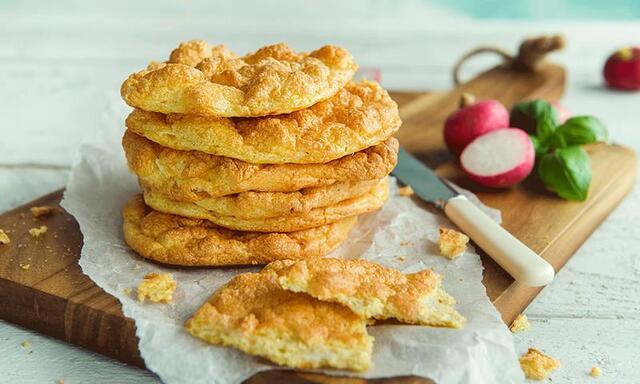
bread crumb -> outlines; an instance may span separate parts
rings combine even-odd
[[[469,237],[462,233],[448,228],[440,227],[439,232],[439,246],[441,255],[450,259],[454,259],[455,258],[466,251],[468,240],[469,242]]]
[[[130,297],[132,292],[132,289],[129,287],[125,287],[124,289],[123,287],[123,292],[126,296]]]
[[[144,280],[138,285],[137,292],[138,300],[144,302],[147,297],[153,302],[160,302],[167,303],[171,301],[173,293],[178,285],[170,273],[160,273],[152,272],[144,276]]]
[[[22,268],[24,270],[28,270],[30,268],[30,264],[25,264],[21,263],[19,264],[20,268]]]
[[[57,384],[64,384],[65,382],[63,378],[61,378],[57,380]]]
[[[402,196],[411,196],[415,194],[415,193],[411,186],[407,185],[408,186],[401,187],[399,190],[399,195]]]
[[[32,214],[35,218],[39,218],[39,217],[48,215],[52,214],[55,210],[55,208],[51,206],[38,206],[34,207],[31,207],[30,210]]]
[[[41,227],[35,228],[35,227],[30,229],[29,232],[32,237],[36,238],[47,232],[48,228],[46,225],[42,225]]]
[[[602,374],[602,372],[600,368],[596,366],[593,366],[590,371],[590,375],[593,377],[600,377]]]
[[[543,380],[547,378],[551,372],[555,370],[560,366],[560,362],[552,357],[543,353],[539,350],[534,348],[529,348],[526,354],[522,355],[519,360],[522,369],[528,379],[539,380]]]
[[[21,346],[24,348],[30,348],[32,344],[29,340],[24,340],[23,342],[22,340]]]
[[[399,255],[401,256],[397,256],[396,259],[397,262],[402,263],[406,260],[406,257],[403,255]]]
[[[520,313],[512,323],[510,327],[511,332],[514,333],[527,331],[530,327],[530,324],[526,315]]]
[[[10,238],[6,232],[4,230],[0,229],[0,244],[9,244],[10,242]]]

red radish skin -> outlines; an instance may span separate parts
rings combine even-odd
[[[617,89],[631,91],[636,90],[640,90],[640,47],[627,47],[620,50],[610,56],[605,64],[603,72],[604,77],[609,87]]]
[[[558,116],[559,124],[562,124],[572,116],[572,114],[568,109],[561,105],[558,101],[555,101],[551,103],[553,107],[556,111]]]
[[[509,127],[509,111],[499,102],[495,100],[483,100],[461,108],[450,115],[447,119],[444,126],[444,139],[448,149],[458,157],[466,146],[476,138],[497,129]]]
[[[534,167],[535,157],[534,147],[527,133],[519,128],[505,128],[496,130],[479,137],[469,144],[462,153],[460,159],[461,166],[470,179],[482,185],[495,188],[507,188],[519,183],[529,175]]]

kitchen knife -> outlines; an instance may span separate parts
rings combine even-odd
[[[464,196],[454,191],[447,183],[401,147],[398,154],[398,163],[393,173],[402,183],[410,185],[418,197],[437,206],[444,211],[445,215],[473,240],[480,247],[518,282],[530,287],[543,286],[549,283],[553,280],[555,272],[551,265],[490,218],[481,210]]]

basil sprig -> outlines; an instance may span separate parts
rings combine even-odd
[[[552,133],[547,130],[553,131],[558,124],[559,120],[557,112],[550,103],[539,99],[528,101],[518,103],[513,106],[510,116],[510,126],[522,129],[531,134],[540,135],[543,140],[547,134]],[[547,120],[544,127],[539,126],[543,121],[542,116]]]
[[[556,133],[550,138],[555,141],[551,144],[555,147],[563,147],[575,145],[582,145],[597,142],[604,142],[608,141],[608,133],[606,128],[600,120],[591,116],[578,116],[569,119],[564,123],[558,127]]]
[[[550,146],[553,142],[553,138],[556,134],[557,122],[552,115],[548,114],[546,111],[542,111],[541,116],[537,119],[535,132],[534,136],[536,137],[538,143],[536,147],[536,156],[541,156],[548,152],[550,148]]]
[[[584,149],[578,146],[572,146],[568,147],[560,148],[545,154],[540,158],[537,168],[538,174],[543,183],[550,189],[555,191],[560,197],[569,200],[583,201],[587,198],[588,190],[591,180],[591,169],[589,157]]]
[[[563,124],[559,124],[557,112],[549,102],[538,99],[516,104],[512,109],[510,120],[511,125],[529,131],[536,152],[537,172],[540,178],[546,187],[554,191],[562,198],[569,200],[583,201],[587,198],[589,186],[591,182],[591,167],[588,155],[580,146],[597,142],[608,142],[608,134],[606,126],[598,119],[592,116],[579,116],[568,119]]]

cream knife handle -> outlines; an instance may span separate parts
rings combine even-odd
[[[448,200],[445,205],[444,211],[447,216],[481,248],[518,282],[530,287],[544,286],[553,280],[555,272],[551,265],[494,221],[464,196],[458,195]]]

